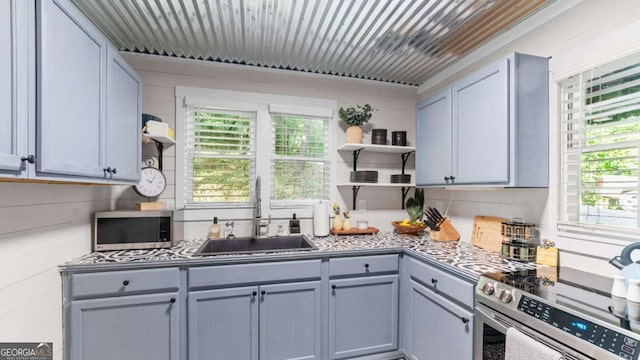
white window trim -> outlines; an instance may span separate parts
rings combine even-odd
[[[550,146],[555,146],[556,156],[550,158],[550,168],[555,172],[555,176],[550,176],[549,199],[552,203],[548,208],[548,218],[553,226],[549,226],[549,235],[556,240],[557,247],[562,250],[594,257],[608,259],[619,254],[622,248],[630,243],[628,241],[611,238],[604,238],[588,226],[578,227],[573,231],[566,231],[568,226],[560,221],[560,194],[559,190],[560,180],[560,149],[559,128],[560,110],[559,103],[560,99],[559,82],[572,75],[581,73],[591,68],[600,66],[640,51],[640,44],[637,40],[640,36],[640,20],[615,31],[610,32],[583,44],[553,55],[550,61],[550,84],[556,84],[550,87],[550,119],[555,119],[555,125],[550,126]]]
[[[336,132],[337,115],[335,110],[337,106],[337,100],[289,96],[282,95],[176,86],[175,90],[176,102],[176,209],[184,209],[184,221],[207,221],[216,216],[222,219],[251,219],[253,215],[253,207],[215,208],[185,209],[184,188],[185,177],[182,169],[184,165],[184,142],[179,139],[184,135],[186,109],[185,106],[190,103],[235,110],[257,111],[256,126],[256,133],[271,133],[271,119],[269,110],[297,114],[330,117],[329,128],[331,139],[329,151],[332,163],[330,178],[330,198],[336,198],[337,194],[336,185]],[[298,207],[270,207],[270,191],[271,187],[270,168],[271,141],[264,137],[256,142],[256,174],[261,175],[262,203],[261,209],[263,218],[270,216],[274,219],[289,219],[294,212],[298,218],[312,218],[312,207],[307,205]]]

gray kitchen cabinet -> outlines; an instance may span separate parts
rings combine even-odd
[[[19,0],[0,0],[0,80],[0,140],[0,176],[13,177],[27,177],[26,166],[22,159],[29,157],[28,141],[29,97],[29,47],[32,43],[29,39],[30,20],[29,13],[33,11],[33,3]]]
[[[396,350],[398,346],[398,275],[383,275],[385,276],[362,277],[346,279],[330,280],[331,290],[329,305],[329,352],[331,359],[342,359]]]
[[[259,295],[257,286],[199,291],[189,293],[188,300],[188,347],[189,359],[193,360],[202,359],[235,359],[258,360],[259,345],[258,310]]]
[[[140,164],[141,154],[141,131],[133,130],[141,128],[142,82],[140,77],[124,60],[113,46],[109,45],[107,49],[107,78],[106,82],[107,88],[106,129],[105,138],[106,160],[104,165],[112,168],[112,178],[116,179],[137,181],[140,177],[141,168]]]
[[[189,269],[188,343],[189,359],[249,359],[253,360],[322,359],[322,321],[320,260],[213,266]]]
[[[418,152],[416,156],[417,186],[468,185],[484,185],[508,187],[548,187],[548,60],[541,57],[515,53],[460,80],[438,93],[421,101],[417,109]],[[446,111],[448,100],[445,94],[450,94],[450,111]],[[450,139],[450,150],[448,140],[437,139],[438,135]],[[450,171],[447,172],[446,162],[450,162]]]
[[[403,292],[402,329],[402,347],[408,357],[413,360],[442,359],[471,360],[473,354],[474,308],[474,284],[417,258],[404,256],[403,261],[405,272],[402,279]]]
[[[416,180],[419,185],[437,185],[445,182],[444,177],[450,176],[446,174],[452,174],[452,133],[451,110],[451,89],[446,89],[420,102],[417,107],[417,112],[416,137],[417,141],[416,148],[416,164],[423,164],[416,167]]]
[[[274,284],[246,287],[197,291],[189,292],[188,326],[189,330],[189,358],[193,360],[200,359],[229,359],[233,358],[253,360],[300,359],[320,359],[321,333],[320,281]]]
[[[457,305],[424,286],[412,280],[410,284],[410,296],[408,300],[408,307],[409,317],[412,321],[407,338],[407,352],[410,359],[417,360],[440,359],[472,360],[473,356],[473,341],[474,317],[470,311]]]
[[[399,296],[398,273],[399,267],[397,254],[389,255],[363,256],[329,259],[329,288],[329,359],[343,359],[394,351],[398,349],[398,302]]]
[[[179,320],[181,303],[176,293],[155,294],[73,301],[70,306],[69,338],[64,347],[70,347],[69,360],[94,359],[92,360],[138,359],[179,360],[180,343],[179,338],[180,329]]]
[[[185,297],[180,285],[182,274],[178,268],[157,268],[120,271],[110,271],[63,274],[65,321],[65,359],[71,360],[94,359],[155,359],[178,360],[184,358],[185,348],[183,344],[186,334],[184,301]]]
[[[0,6],[0,77],[11,80],[0,84],[0,178],[17,177],[36,180],[134,184],[139,180],[141,153],[141,79],[125,62],[98,29],[68,0],[17,1],[2,0]]]
[[[104,177],[106,173],[103,166],[104,161],[101,149],[105,136],[105,88],[107,41],[73,4],[66,0],[44,0],[37,2],[38,18],[38,74],[37,87],[38,91],[37,120],[39,145],[37,168],[40,173],[96,177]]]
[[[296,283],[264,285],[260,286],[260,320],[259,324],[260,334],[260,360],[301,359],[321,359],[321,333],[322,329],[321,312],[321,282],[317,281]]]

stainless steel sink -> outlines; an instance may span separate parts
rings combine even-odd
[[[302,235],[296,236],[270,237],[259,238],[245,237],[230,239],[208,240],[193,254],[196,256],[216,255],[225,254],[254,253],[289,251],[301,251],[317,249],[306,237]]]

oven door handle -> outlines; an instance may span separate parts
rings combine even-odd
[[[512,326],[508,326],[496,320],[494,315],[492,311],[487,307],[480,304],[476,303],[476,309],[475,307],[476,316],[481,318],[482,321],[486,323],[493,328],[505,335],[509,327],[514,327],[514,324],[509,324]]]

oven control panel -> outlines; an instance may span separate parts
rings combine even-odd
[[[546,323],[576,337],[595,345],[624,359],[637,360],[640,354],[640,342],[636,339],[627,336],[623,334],[603,326],[584,319],[539,301],[526,295],[522,295],[517,307],[519,311]]]

